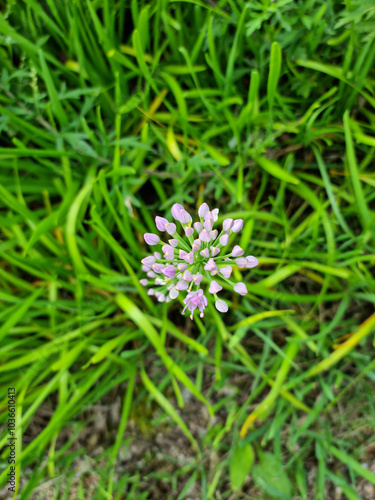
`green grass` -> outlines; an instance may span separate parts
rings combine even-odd
[[[337,486],[348,499],[363,499],[363,485],[375,485],[375,473],[362,464],[371,462],[375,416],[373,405],[374,384],[375,222],[374,167],[375,139],[374,7],[371,2],[305,1],[189,1],[121,2],[117,1],[9,0],[0,14],[0,230],[0,286],[1,488],[8,474],[7,387],[16,387],[16,480],[18,493],[4,498],[45,499],[48,491],[57,499],[153,499],[163,483],[165,499],[201,498],[207,500],[232,498],[329,499]],[[148,253],[141,234],[155,231],[154,216],[169,216],[172,203],[181,203],[193,213],[203,201],[220,209],[219,223],[227,216],[245,219],[238,243],[261,264],[251,271],[234,269],[235,278],[246,283],[250,294],[240,298],[224,283],[222,294],[230,305],[230,312],[221,316],[210,302],[203,320],[181,317],[181,302],[157,303],[140,284],[140,259]],[[153,448],[142,454],[142,465],[134,466],[133,452],[143,439],[151,446],[159,435],[184,438],[187,462],[181,465],[168,446],[160,449],[164,465],[155,465]],[[113,408],[116,400],[117,418],[104,417],[106,431],[97,431],[99,408]],[[197,415],[207,415],[197,428]],[[89,444],[96,432],[100,441]]]

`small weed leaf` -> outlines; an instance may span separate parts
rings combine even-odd
[[[232,453],[230,464],[230,481],[233,489],[236,490],[240,489],[243,485],[249,473],[254,460],[254,452],[252,446],[249,444],[242,445],[244,444],[239,443],[234,449]]]

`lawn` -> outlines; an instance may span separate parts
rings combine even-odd
[[[375,500],[375,167],[375,8],[372,0],[298,0],[157,0],[153,2],[108,0],[6,0],[0,10],[0,418],[1,438],[0,499],[39,500],[271,500]],[[141,282],[149,270],[140,261],[157,249],[146,244],[144,233],[157,234],[165,243],[169,236],[156,228],[156,215],[176,224],[179,237],[185,235],[170,209],[180,203],[196,223],[198,210],[204,204],[219,209],[216,224],[219,234],[225,220],[244,221],[241,230],[228,234],[230,248],[236,245],[259,262],[254,268],[233,263],[232,282],[215,275],[227,312],[222,312],[209,289],[212,278],[206,271],[201,284],[207,300],[204,316],[181,314],[188,292],[166,301],[152,295]],[[236,293],[235,282],[244,283],[247,294]]]

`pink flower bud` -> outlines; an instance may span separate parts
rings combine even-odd
[[[146,279],[142,279],[141,278],[140,283],[142,286],[147,286],[148,282],[148,280]]]
[[[177,203],[172,206],[171,213],[174,219],[180,221],[180,212],[185,209],[184,208],[183,206]]]
[[[148,256],[141,260],[141,261],[145,266],[149,266],[150,267],[156,262],[156,258],[153,256]]]
[[[191,282],[192,280],[192,275],[190,271],[188,270],[186,270],[183,275],[182,279],[188,282]]]
[[[197,232],[198,233],[199,233],[203,230],[203,226],[202,223],[198,222],[197,222],[193,224],[194,228]]]
[[[214,220],[213,215],[211,211],[210,211],[206,213],[204,217],[205,220],[212,220],[212,221]]]
[[[235,284],[233,288],[235,292],[236,292],[241,295],[243,295],[243,296],[247,294],[247,290],[245,284],[241,282]]]
[[[219,241],[222,246],[226,246],[228,243],[229,239],[229,235],[226,234],[222,235],[219,239]]]
[[[155,274],[153,271],[149,271],[147,274],[148,277],[151,278],[155,278],[156,275]]]
[[[205,270],[210,271],[217,271],[218,268],[217,267],[213,259],[211,258],[210,258],[204,268]]]
[[[251,268],[256,267],[259,263],[259,261],[253,256],[248,256],[246,257],[247,263],[246,268]]]
[[[201,256],[206,257],[204,258],[209,258],[209,252],[208,248],[205,248],[205,249],[199,252]]]
[[[174,258],[174,248],[169,245],[163,245],[162,250],[163,250],[165,259],[169,260],[173,260]]]
[[[177,266],[179,272],[182,272],[187,269],[188,265],[184,263],[179,263]]]
[[[243,257],[240,257],[235,260],[236,265],[240,268],[245,268],[247,263],[247,259]]]
[[[230,266],[226,266],[219,269],[220,273],[226,278],[229,279],[232,272],[232,267]]]
[[[176,248],[178,246],[179,242],[177,239],[172,239],[168,240],[169,244],[174,248]]]
[[[192,219],[190,215],[187,211],[183,209],[183,210],[180,211],[180,217],[179,222],[180,220],[181,224],[186,224],[192,221]]]
[[[220,248],[215,247],[211,246],[210,245],[211,253],[212,257],[214,257],[220,253]]]
[[[244,254],[244,250],[238,245],[236,245],[233,249],[231,254],[233,258],[234,257],[238,257]]]
[[[144,235],[144,239],[147,244],[151,246],[156,245],[160,240],[159,236],[155,235],[157,234],[149,233],[145,233]]]
[[[188,283],[185,281],[179,281],[176,286],[176,289],[180,291],[185,290],[189,289],[188,288]]]
[[[156,216],[155,220],[156,226],[159,231],[165,231],[165,227],[166,225],[169,221],[165,218],[158,216]]]
[[[165,295],[162,293],[161,292],[157,299],[159,303],[160,302],[165,302]]]
[[[212,294],[215,294],[222,290],[222,286],[220,286],[214,279],[211,283],[208,291]]]
[[[148,288],[147,295],[151,296],[155,295],[155,290],[151,288],[149,290]]]
[[[172,299],[178,298],[176,297],[179,295],[179,291],[175,288],[177,287],[173,287],[170,291],[169,293],[169,297]]]
[[[193,280],[195,285],[199,285],[201,282],[203,278],[203,275],[199,274],[195,274],[197,275],[193,275]]]
[[[166,230],[169,235],[171,235],[175,234],[176,230],[176,225],[174,223],[170,223],[168,222],[165,226]]]
[[[146,272],[150,270],[151,268],[151,267],[146,265],[142,265],[141,269]]]
[[[215,305],[216,309],[220,312],[224,313],[228,311],[228,306],[224,300],[218,299],[217,301],[216,299]]]
[[[204,203],[199,207],[198,212],[199,217],[205,217],[205,216],[209,211],[209,205],[208,207],[207,203]]]
[[[164,265],[163,264],[159,264],[155,263],[157,264],[153,264],[152,268],[154,272],[158,274],[162,272],[162,270],[164,267]]]
[[[186,227],[184,228],[185,232],[185,234],[188,238],[189,237],[194,233],[194,231],[193,227]]]
[[[202,243],[200,239],[195,239],[193,243],[192,248],[193,252],[196,252],[200,250],[201,246]]]
[[[203,224],[204,227],[207,231],[211,231],[213,226],[213,220],[209,219],[207,221],[206,219],[204,223]]]
[[[231,227],[232,232],[237,233],[243,228],[243,221],[242,219],[238,219],[234,221],[232,228]]]
[[[210,241],[210,237],[209,232],[205,229],[199,233],[199,238],[201,241],[208,242]]]
[[[233,224],[233,219],[229,218],[228,218],[223,221],[223,229],[224,231],[228,231],[232,228]]]
[[[194,255],[192,251],[188,253],[184,258],[184,260],[188,262],[190,264],[192,264],[194,259]]]
[[[153,255],[154,255],[156,259],[161,259],[161,253],[159,252],[154,252]]]
[[[187,254],[187,252],[181,249],[179,251],[179,259],[184,259]]]
[[[172,264],[167,266],[163,269],[162,268],[162,272],[165,277],[173,279],[175,276],[175,268]]]
[[[211,231],[210,230],[209,234],[212,241],[216,240],[216,239],[218,235],[218,231],[216,229]]]

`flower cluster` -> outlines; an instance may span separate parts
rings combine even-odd
[[[182,225],[183,231],[187,239],[183,238],[178,234],[176,224],[158,215],[155,219],[157,230],[165,232],[169,243],[161,242],[158,235],[151,233],[145,233],[144,238],[149,246],[160,245],[163,255],[157,251],[142,260],[142,268],[147,274],[148,279],[143,279],[139,282],[144,286],[149,286],[151,279],[155,285],[159,285],[160,289],[148,288],[148,294],[156,297],[159,302],[168,302],[178,296],[180,292],[187,291],[187,295],[183,301],[185,305],[182,314],[188,309],[191,313],[192,320],[195,309],[199,309],[201,318],[208,301],[200,287],[204,272],[209,283],[208,292],[215,296],[215,306],[217,310],[223,313],[228,311],[228,304],[223,300],[218,298],[217,294],[222,290],[222,286],[212,277],[218,276],[232,286],[234,291],[241,295],[247,295],[247,289],[243,282],[234,283],[230,280],[233,262],[240,268],[252,268],[258,265],[258,260],[252,256],[243,257],[244,250],[236,244],[230,253],[219,254],[227,246],[231,233],[237,233],[243,228],[243,219],[234,220],[229,218],[224,219],[220,235],[214,225],[218,218],[219,209],[210,210],[208,205],[204,203],[200,206],[198,211],[199,221],[193,223],[192,217],[181,204],[175,203],[171,210],[173,218]]]

